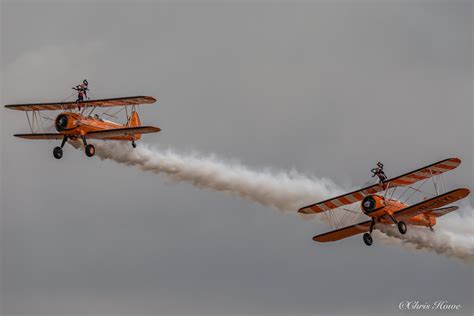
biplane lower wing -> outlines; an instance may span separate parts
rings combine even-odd
[[[103,130],[95,131],[87,133],[86,136],[87,138],[100,139],[105,139],[113,137],[129,136],[133,136],[137,134],[141,134],[154,133],[161,131],[161,129],[157,127],[149,126],[141,126],[139,127],[131,127]],[[16,137],[27,139],[38,140],[59,139],[63,139],[65,135],[58,133],[34,133],[32,134],[14,134],[15,138]]]
[[[374,194],[388,189],[400,186],[408,186],[416,182],[438,175],[456,168],[462,161],[458,158],[449,158],[421,168],[416,170],[388,180],[381,184],[377,184],[370,186],[320,202],[306,206],[298,210],[298,212],[306,214],[320,213],[354,203],[363,200],[364,197],[370,194]]]
[[[400,210],[394,213],[395,218],[398,220],[407,220],[412,217],[426,212],[432,211],[436,212],[435,208],[436,209],[452,203],[464,198],[468,196],[471,190],[464,188],[453,190],[430,199],[428,199],[416,204]]]
[[[450,207],[443,209],[436,209],[459,200],[465,197],[470,193],[469,189],[464,188],[451,191],[446,193],[424,201],[398,211],[394,215],[397,220],[407,220],[412,217],[422,213],[429,212],[433,213],[437,217],[444,215],[457,209],[457,207]],[[369,231],[371,221],[366,221],[357,224],[345,227],[313,237],[313,241],[324,242],[336,241]]]
[[[371,222],[370,220],[356,224],[339,229],[322,234],[313,237],[313,241],[324,242],[328,242],[335,241],[353,236],[362,233],[369,231]]]
[[[14,134],[15,138],[16,137],[27,139],[38,140],[57,139],[63,139],[64,137],[64,135],[57,133],[34,133],[32,134]]]
[[[113,137],[129,136],[133,136],[137,134],[141,134],[154,133],[161,131],[161,129],[157,127],[149,126],[141,126],[139,127],[130,127],[113,129],[96,131],[90,132],[86,134],[87,139],[88,138],[101,139],[105,139]]]

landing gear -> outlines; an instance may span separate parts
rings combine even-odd
[[[57,159],[61,159],[63,155],[63,151],[62,149],[64,146],[68,138],[66,137],[68,136],[64,136],[62,141],[61,146],[58,146],[53,149],[53,156]]]
[[[401,234],[405,234],[407,231],[407,226],[405,222],[403,221],[398,221],[391,215],[389,215],[390,219],[392,220],[394,224],[396,224],[398,229]]]
[[[86,156],[90,157],[94,156],[95,152],[95,148],[92,144],[88,144],[87,146],[86,144],[85,150]]]
[[[397,224],[398,229],[401,234],[405,234],[407,231],[407,226],[405,222],[403,221],[399,221]]]
[[[373,240],[371,234],[374,228],[375,224],[375,218],[372,218],[369,230],[369,233],[364,233],[363,238],[364,243],[368,246],[371,246],[373,244]]]
[[[61,159],[63,155],[63,151],[61,147],[58,146],[53,149],[53,156],[57,159]]]
[[[434,232],[434,228],[430,225],[429,226],[430,231]]]
[[[91,144],[87,144],[85,136],[82,136],[82,140],[85,147],[85,152],[86,156],[90,157],[94,156],[95,152],[95,147]]]
[[[364,243],[368,246],[371,246],[373,244],[373,240],[371,234],[369,233],[364,233],[363,238]]]
[[[136,145],[135,141],[131,141],[133,142],[131,143],[133,148],[136,148],[137,147],[137,143]]]

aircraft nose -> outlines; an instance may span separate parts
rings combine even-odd
[[[68,120],[69,122],[67,115],[61,114],[56,119],[55,125],[58,132],[63,131],[67,128],[68,124]]]

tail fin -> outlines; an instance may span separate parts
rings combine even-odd
[[[127,125],[130,127],[137,127],[141,126],[141,124],[139,116],[137,112],[135,111],[134,110],[131,114],[129,121]]]

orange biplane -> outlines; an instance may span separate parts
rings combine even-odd
[[[138,104],[151,104],[156,102],[155,98],[148,96],[135,96],[130,97],[89,100],[77,102],[38,103],[30,104],[19,104],[5,105],[6,108],[25,112],[30,127],[31,133],[27,134],[15,134],[14,136],[27,139],[55,139],[62,140],[61,145],[54,148],[53,154],[56,159],[62,158],[63,154],[63,147],[68,140],[82,140],[85,150],[86,155],[91,158],[95,153],[95,147],[91,144],[87,144],[87,139],[116,140],[131,141],[133,147],[136,148],[136,141],[140,139],[142,134],[159,132],[160,128],[152,126],[142,126],[137,111]],[[103,119],[97,114],[92,115],[96,109],[108,107],[123,107],[122,109],[113,114],[101,113],[105,116],[116,117],[115,115],[124,110],[126,114],[126,124],[121,124]],[[54,127],[58,133],[48,133],[38,131],[42,128],[41,123],[44,119],[54,121]],[[55,118],[48,117],[42,114],[42,111],[60,111]],[[131,111],[129,116],[127,106],[131,106]]]
[[[311,205],[302,208],[297,211],[304,214],[327,213],[339,208],[353,212],[343,207],[359,202],[360,208],[363,213],[371,218],[370,220],[344,227],[313,237],[313,241],[326,242],[335,241],[363,233],[363,240],[366,245],[370,246],[373,242],[371,234],[376,225],[390,225],[395,224],[401,234],[406,234],[408,225],[426,226],[432,230],[437,218],[458,209],[457,206],[444,207],[468,196],[471,191],[465,187],[441,194],[440,190],[443,186],[440,176],[444,173],[458,167],[461,162],[459,158],[450,158],[385,181]],[[426,198],[420,202],[410,206],[406,204],[406,199],[403,203],[400,196],[398,199],[393,198],[395,191],[398,187],[406,187],[404,195],[409,188],[413,190],[412,196],[416,193],[424,193],[419,189],[430,177],[433,181],[436,192],[434,197]],[[411,187],[411,185],[420,181],[424,181],[418,188]],[[384,194],[376,194],[384,191]]]

